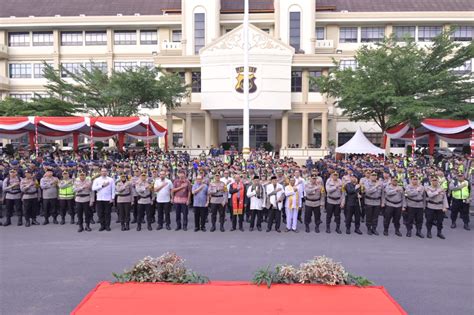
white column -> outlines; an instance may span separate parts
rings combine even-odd
[[[242,152],[246,158],[250,152],[250,146],[249,139],[250,141],[249,128],[249,71],[249,47],[248,43],[249,23],[249,0],[244,0],[244,12],[243,33],[244,42],[243,46],[244,52],[244,82],[243,86],[244,92],[243,120],[243,147]]]
[[[288,147],[288,113],[289,112],[285,111],[282,116],[281,133],[282,137],[281,142],[281,146],[283,149],[287,149]]]
[[[308,146],[308,114],[307,112],[303,112],[302,115],[302,142],[301,147],[302,149],[306,149]]]
[[[186,102],[189,103],[191,103],[192,99],[192,70],[190,69],[186,69],[185,72],[185,84],[190,87],[188,89],[189,93],[187,99],[186,97]]]
[[[328,113],[329,112],[325,111],[323,113],[322,111],[321,126],[321,149],[322,149],[326,150],[328,147]]]
[[[302,74],[302,102],[305,104],[307,104],[308,100],[309,86],[309,70],[307,69],[303,69]]]
[[[209,112],[207,111],[206,110],[204,114],[205,116],[205,148],[210,148],[211,144],[211,117]]]
[[[309,144],[314,145],[314,133],[315,125],[314,118],[310,120],[309,127],[309,132],[308,130],[309,138]]]
[[[192,148],[192,114],[188,112],[189,113],[186,113],[185,129],[186,133],[185,144],[188,148]]]
[[[166,122],[168,133],[167,137],[168,139],[168,145],[169,149],[172,149],[173,147],[173,119],[171,114],[167,114],[166,117]]]

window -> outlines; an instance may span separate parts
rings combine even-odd
[[[23,46],[30,46],[30,36],[29,32],[13,32],[8,34],[9,40],[9,45],[10,47]]]
[[[53,32],[33,32],[32,38],[33,42],[33,46],[53,46]]]
[[[107,67],[107,63],[105,62],[89,62],[85,63],[85,68],[89,71],[93,71],[91,70],[96,69],[102,71],[103,73],[107,73],[108,69]]]
[[[180,30],[172,30],[172,42],[181,42],[182,35],[182,31]]]
[[[151,69],[155,68],[154,67],[154,62],[152,61],[141,61],[140,63],[140,67],[145,67]]]
[[[114,34],[114,43],[117,45],[136,45],[137,38],[137,34],[136,31],[115,31]]]
[[[379,42],[383,40],[385,31],[384,27],[362,27],[361,30],[361,42]]]
[[[128,61],[126,62],[115,62],[114,65],[114,71],[119,72],[123,72],[129,69],[135,69],[137,66],[137,62],[132,61]]]
[[[315,83],[314,83],[310,80],[309,88],[309,92],[320,92],[319,86]],[[316,78],[321,77],[322,74],[321,71],[310,71],[309,74],[310,78]]]
[[[83,64],[81,63],[62,63],[61,66],[61,77],[66,78],[71,77],[69,73],[68,72],[72,73],[77,75],[81,73]]]
[[[85,45],[88,46],[103,45],[107,45],[107,35],[106,31],[86,31],[85,34]]]
[[[464,65],[454,68],[453,71],[455,74],[462,75],[466,75],[471,73],[472,71],[472,62],[473,61],[469,60],[465,62]]]
[[[203,13],[195,13],[194,16],[194,50],[195,54],[199,54],[199,50],[205,46],[205,14]]]
[[[414,39],[415,37],[415,26],[394,26],[394,28],[393,30],[396,38],[401,41],[407,38],[410,39]]]
[[[83,33],[84,32],[81,31],[77,32],[62,32],[61,35],[61,45],[64,46],[82,46],[83,44]]]
[[[440,26],[419,26],[418,29],[418,41],[425,42],[432,41],[436,36],[440,35],[442,31],[442,27]]]
[[[291,92],[301,92],[302,90],[302,72],[300,71],[292,71],[291,84]]]
[[[44,78],[44,70],[46,67],[44,63],[37,63],[33,64],[33,77],[36,78]],[[49,65],[53,65],[51,64],[49,63]]]
[[[9,64],[9,77],[12,78],[31,78],[32,74],[31,69],[31,64],[23,63],[11,63],[13,64]]]
[[[192,92],[195,93],[201,93],[201,72],[192,72]]]
[[[325,38],[325,28],[323,27],[316,27],[316,39],[319,40],[324,40]]]
[[[473,39],[473,26],[457,26],[453,34],[453,40],[458,41],[472,41]]]
[[[183,133],[179,133],[173,132],[173,146],[178,147],[182,146],[183,144]]]
[[[158,42],[157,35],[157,31],[155,30],[141,30],[140,33],[140,44],[143,45],[156,45]]]
[[[290,19],[289,40],[290,46],[292,46],[296,51],[300,50],[300,37],[301,29],[300,31],[301,25],[300,20],[301,20],[300,16],[300,12],[290,12]]]
[[[357,27],[342,27],[340,28],[339,41],[341,43],[357,43]]]
[[[357,64],[356,60],[352,59],[348,59],[350,60],[341,60],[340,63],[340,68],[343,70],[350,68],[354,70],[357,66]]]
[[[30,93],[10,93],[10,97],[15,99],[19,99],[26,102],[30,101],[32,98],[32,94]]]

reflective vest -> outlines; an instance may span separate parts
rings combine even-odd
[[[448,189],[448,184],[447,180],[443,177],[439,177],[438,179],[441,187],[445,190],[447,191]]]
[[[64,199],[69,199],[74,197],[74,192],[73,187],[72,185],[65,188],[59,188],[59,198]]]
[[[459,200],[463,200],[468,199],[470,194],[468,184],[468,186],[461,188],[463,189],[457,190],[453,190],[452,193],[452,197]],[[467,181],[462,181],[464,182],[459,182],[459,186],[460,185]]]

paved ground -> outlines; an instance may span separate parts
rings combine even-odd
[[[76,233],[76,226],[64,225],[35,226],[30,228],[13,226],[0,228],[0,314],[68,314],[99,281],[112,280],[112,272],[120,272],[145,255],[157,256],[167,251],[174,251],[186,259],[189,267],[216,280],[249,280],[256,269],[267,264],[286,263],[297,264],[316,255],[326,255],[342,262],[349,271],[362,275],[387,288],[389,292],[409,314],[473,314],[474,279],[473,234],[459,228],[455,230],[445,229],[447,240],[410,238],[391,236],[348,235],[304,233],[229,232],[211,232],[137,231],[120,232],[118,225],[114,224],[111,232],[97,232],[98,226],[94,225],[93,232]]]

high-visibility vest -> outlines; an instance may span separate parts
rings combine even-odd
[[[452,197],[456,199],[461,200],[468,199],[470,194],[468,184],[468,186],[461,188],[463,189],[457,190],[453,190],[452,193]],[[467,181],[462,181],[464,182],[459,182],[459,186],[460,185]]]
[[[446,190],[448,189],[448,184],[447,180],[443,177],[439,177],[438,179],[441,187]]]
[[[67,199],[69,198],[73,198],[74,196],[74,192],[73,187],[72,185],[65,188],[59,188],[59,198]]]

